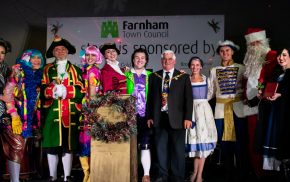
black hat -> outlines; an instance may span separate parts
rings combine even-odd
[[[105,51],[108,49],[115,49],[118,55],[120,54],[119,48],[118,50],[115,43],[106,43],[100,46],[100,50],[103,55],[105,55]]]
[[[54,57],[53,55],[53,51],[55,47],[59,46],[63,46],[67,48],[68,52],[68,54],[75,54],[76,52],[76,48],[65,39],[62,38],[58,36],[55,36],[54,40],[53,41],[50,46],[46,52],[46,58],[50,58]]]

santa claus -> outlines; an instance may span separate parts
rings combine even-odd
[[[259,98],[259,90],[263,90],[264,84],[268,79],[267,76],[271,73],[277,62],[276,59],[277,52],[272,50],[269,45],[269,39],[266,38],[266,31],[259,28],[249,28],[245,36],[246,41],[247,45],[247,51],[245,55],[244,62],[246,69],[244,74],[246,82],[245,87],[246,85],[245,93],[247,106],[246,104],[244,108],[244,112],[247,117],[248,122],[249,144],[249,155],[251,163],[251,167],[253,171],[257,176],[261,176],[263,171],[262,168],[262,156],[254,151],[254,141],[256,129],[257,121],[258,108]]]

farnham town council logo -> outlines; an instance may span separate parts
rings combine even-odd
[[[109,20],[107,21],[102,22],[101,31],[101,38],[108,38],[108,37],[110,34],[112,38],[118,38],[119,36],[118,22]]]

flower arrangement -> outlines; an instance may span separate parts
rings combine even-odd
[[[91,126],[90,130],[90,134],[93,139],[105,142],[107,143],[112,142],[119,142],[117,143],[128,141],[131,135],[137,135],[137,129],[135,107],[135,99],[132,95],[125,99],[120,98],[118,93],[114,92],[111,92],[101,96],[96,96],[95,98],[91,99],[83,104],[82,110],[83,116],[82,122],[90,125]],[[127,121],[120,121],[113,123],[101,117],[95,112],[98,108],[103,106],[109,106],[115,111],[123,113],[127,116],[125,119]]]

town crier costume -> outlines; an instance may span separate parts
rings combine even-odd
[[[81,102],[84,95],[84,87],[82,82],[81,69],[71,63],[67,58],[68,54],[74,54],[76,51],[75,47],[71,45],[68,41],[59,37],[56,37],[45,54],[47,58],[55,58],[54,62],[48,64],[44,67],[42,83],[44,120],[43,125],[43,137],[42,146],[47,153],[48,162],[50,174],[50,181],[57,181],[57,177],[58,153],[62,154],[62,160],[64,172],[64,181],[70,181],[71,179],[70,175],[72,164],[73,153],[77,148],[79,134],[78,133],[79,119],[81,108]]]
[[[266,37],[266,31],[259,28],[249,28],[246,33],[245,37],[247,45],[247,51],[244,59],[244,63],[246,68],[245,74],[244,74],[246,82],[245,87],[246,87],[245,92],[246,103],[244,112],[247,117],[248,124],[249,142],[249,153],[251,169],[258,178],[263,174],[262,165],[262,155],[257,152],[254,148],[255,144],[255,140],[258,110],[258,104],[259,100],[257,96],[258,94],[258,89],[262,90],[264,86],[264,82],[267,80],[267,76],[271,75],[271,72],[276,64],[276,51],[271,50],[269,45],[269,41]]]

